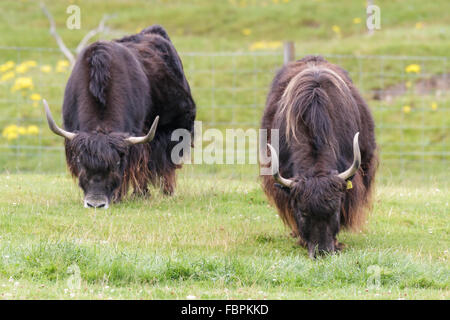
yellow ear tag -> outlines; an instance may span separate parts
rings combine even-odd
[[[354,188],[353,187],[352,183],[349,179],[347,182],[347,190],[350,189]]]

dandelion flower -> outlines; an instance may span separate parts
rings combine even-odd
[[[57,64],[58,66],[67,67],[69,66],[69,61],[65,60],[59,60]]]
[[[37,62],[33,60],[29,60],[25,61],[21,64],[24,65],[25,65],[29,67],[33,67],[37,66]]]
[[[27,72],[29,68],[27,65],[23,64],[19,64],[16,68],[16,72],[19,73],[21,73],[22,74]]]
[[[41,66],[40,70],[45,73],[50,73],[52,71],[52,67],[49,65],[45,65]]]
[[[60,73],[65,72],[67,71],[67,67],[70,65],[68,61],[66,60],[60,60],[57,62],[56,71],[56,72]]]
[[[411,112],[411,107],[409,105],[405,105],[404,107],[403,105],[403,111],[406,115],[407,114]]]
[[[438,109],[438,106],[436,102],[432,102],[431,107],[432,110],[435,111]]]
[[[40,94],[36,93],[32,93],[34,94],[30,95],[30,99],[34,101],[40,101],[42,99]]]
[[[416,64],[412,64],[408,65],[405,69],[405,71],[408,73],[420,73],[421,67],[420,69],[420,65]]]
[[[336,34],[340,36],[341,32],[341,28],[339,26],[335,25],[332,26],[332,31]]]
[[[252,51],[258,50],[262,50],[265,49],[265,43],[262,41],[256,41],[258,42],[254,42],[250,45],[249,49]]]
[[[29,125],[26,130],[27,134],[30,135],[38,135],[39,133],[39,128],[35,125]]]
[[[18,138],[18,133],[13,132],[13,133],[8,134],[7,136],[7,140],[14,140]]]
[[[15,64],[13,61],[9,61],[5,63],[1,65],[0,66],[0,72],[5,72],[13,68],[14,68]]]
[[[362,20],[360,19],[362,18],[355,17],[357,18],[353,18],[353,24],[360,24]]]
[[[13,140],[18,138],[19,134],[19,129],[17,125],[13,124],[11,125],[9,125],[3,129],[2,134],[2,136],[6,138],[8,141]]]
[[[33,89],[34,87],[33,82],[31,77],[20,77],[16,79],[16,80],[13,87],[11,89],[12,93],[13,92],[24,89]]]
[[[246,36],[249,36],[252,32],[250,28],[245,28],[243,29],[242,30],[242,34]]]
[[[2,134],[3,137],[7,136],[8,134],[13,132],[17,132],[17,126],[14,124],[10,125],[9,125],[3,129]]]
[[[1,80],[3,82],[8,80],[14,78],[15,74],[13,71],[9,71],[11,72],[8,72],[2,75]]]
[[[25,135],[27,133],[27,129],[24,127],[20,127],[22,126],[18,127],[18,131],[17,129],[18,134],[23,135]]]
[[[269,50],[274,50],[280,48],[282,45],[283,44],[279,41],[256,41],[258,42],[254,42],[249,46],[250,51],[264,50],[268,49]]]
[[[32,106],[35,107],[39,106],[38,105],[38,102],[42,99],[41,95],[37,93],[32,93],[34,94],[30,95],[30,98],[33,102]]]
[[[423,27],[423,22],[418,22],[415,24],[415,28],[418,29],[422,29]]]
[[[268,49],[277,49],[281,47],[282,45],[281,41],[270,41],[272,42],[268,42],[267,45]]]

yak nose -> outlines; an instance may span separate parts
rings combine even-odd
[[[331,254],[335,252],[335,248],[334,245],[324,246],[320,245],[308,244],[308,254],[311,259],[314,259],[320,256],[323,256],[327,254]]]
[[[85,208],[103,208],[107,209],[108,207],[108,201],[105,199],[85,199]]]
[[[88,207],[99,208],[105,207],[106,205],[106,203],[95,203],[87,202]]]

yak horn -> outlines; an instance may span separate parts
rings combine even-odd
[[[146,136],[138,137],[131,137],[124,139],[127,141],[131,144],[139,144],[146,143],[152,141],[155,135],[155,134],[159,119],[159,116],[157,116],[154,121],[147,135]]]
[[[61,128],[57,126],[54,120],[50,111],[50,109],[46,100],[42,99],[45,109],[46,115],[49,127],[55,134],[63,137],[69,140],[71,140],[77,135],[74,133],[66,131]]]
[[[279,173],[279,163],[278,156],[275,150],[271,145],[272,144],[267,144],[270,149],[271,153],[272,165],[272,171],[275,181],[284,186],[290,188],[293,186],[294,181],[292,180],[283,178]]]
[[[346,180],[352,177],[358,170],[360,166],[361,162],[361,155],[358,141],[359,133],[360,132],[357,132],[354,137],[353,141],[353,145],[354,159],[352,165],[345,171],[337,175],[340,179]]]

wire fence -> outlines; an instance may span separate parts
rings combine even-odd
[[[450,109],[448,57],[430,57],[321,54],[328,60],[341,66],[347,71],[371,108],[375,119],[377,140],[379,145],[382,165],[391,176],[408,179],[413,175],[423,180],[433,176],[446,181],[449,177],[450,149],[449,135],[450,121]],[[46,97],[59,124],[64,88],[71,70],[64,64],[64,58],[58,50],[49,48],[0,47],[0,129],[2,133],[0,140],[0,167],[3,171],[40,172],[54,172],[66,170],[61,138],[52,135],[47,127],[40,99]],[[243,52],[188,52],[180,54],[197,106],[197,120],[202,120],[205,127],[228,128],[258,128],[268,91],[275,73],[283,63],[283,51],[262,52],[258,51]]]

